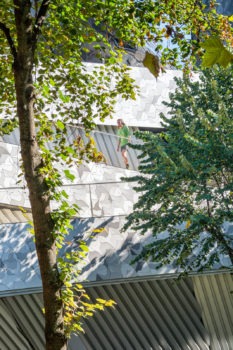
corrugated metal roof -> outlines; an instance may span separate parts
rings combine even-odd
[[[202,309],[204,323],[209,332],[211,340],[211,350],[233,350],[233,275],[229,273],[230,274],[223,274],[208,276],[198,276],[194,278],[194,287],[197,299]]]

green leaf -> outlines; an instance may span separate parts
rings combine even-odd
[[[74,181],[75,177],[69,170],[66,169],[63,171],[67,179],[72,180],[70,181]]]
[[[70,97],[69,96],[62,93],[62,91],[59,91],[59,97],[63,103],[67,103],[70,102]]]
[[[56,122],[56,124],[57,128],[61,130],[64,130],[65,126],[63,122],[59,120]]]
[[[82,244],[80,244],[79,247],[80,249],[86,252],[90,251],[89,250],[87,246],[88,245]]]
[[[147,51],[143,60],[143,64],[154,76],[156,78],[158,77],[160,70],[160,65],[158,56],[156,56],[148,52]]]
[[[202,66],[208,68],[206,67],[211,67],[215,64],[219,64],[224,67],[228,67],[226,66],[233,61],[233,56],[223,45],[221,41],[218,37],[210,37],[201,44],[202,48],[206,49],[205,50],[205,54],[203,56]]]

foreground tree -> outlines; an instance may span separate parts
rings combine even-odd
[[[233,264],[233,238],[228,232],[224,222],[233,222],[233,166],[232,162],[233,152],[233,124],[232,115],[233,111],[232,88],[233,70],[230,68],[226,70],[222,69],[206,70],[201,74],[199,82],[192,82],[188,77],[183,80],[177,79],[177,89],[170,97],[170,102],[165,104],[170,108],[169,117],[161,116],[166,131],[160,134],[144,133],[138,133],[138,137],[143,140],[143,146],[133,146],[142,152],[141,157],[140,174],[129,181],[137,181],[138,185],[134,188],[140,195],[138,202],[134,205],[134,212],[128,216],[128,220],[125,228],[130,226],[143,234],[149,230],[155,236],[155,240],[144,248],[141,254],[136,259],[151,259],[161,265],[175,262],[186,271],[207,268],[218,262],[220,253],[227,254]]]
[[[46,349],[67,349],[67,339],[72,331],[81,330],[80,319],[93,313],[94,309],[103,307],[106,303],[89,304],[79,297],[88,298],[82,287],[76,284],[76,290],[79,296],[76,300],[71,284],[73,269],[71,264],[80,260],[85,253],[85,244],[80,242],[78,254],[68,255],[65,261],[57,256],[58,249],[64,242],[65,235],[70,227],[70,220],[77,208],[68,204],[66,194],[62,189],[62,175],[57,169],[57,162],[63,162],[65,176],[72,181],[72,176],[68,167],[85,159],[94,160],[99,157],[90,140],[86,145],[78,141],[71,145],[65,139],[67,123],[82,124],[88,133],[95,125],[94,118],[99,117],[101,121],[107,116],[111,115],[116,97],[119,93],[126,98],[134,98],[133,84],[129,76],[127,67],[121,64],[121,52],[127,42],[137,45],[144,45],[145,39],[156,41],[156,51],[161,55],[161,63],[176,64],[179,60],[179,51],[184,57],[195,55],[199,46],[198,41],[202,32],[201,25],[203,25],[203,35],[214,26],[218,33],[222,24],[215,12],[205,11],[203,2],[183,1],[168,1],[160,2],[148,0],[142,1],[97,1],[31,0],[3,0],[0,9],[0,79],[1,99],[0,111],[3,116],[1,126],[2,132],[9,132],[19,123],[23,173],[27,183],[32,212],[36,246],[42,279],[45,314]],[[82,52],[91,48],[95,49],[105,65],[94,68],[92,72],[87,72],[82,63]],[[170,39],[179,46],[171,50],[160,45],[164,38]],[[198,40],[193,41],[186,38],[183,33],[197,30]],[[51,211],[51,200],[59,203],[58,209]],[[51,151],[47,149],[47,141],[54,143]],[[48,105],[54,103],[52,114]],[[114,50],[110,39],[114,36]]]

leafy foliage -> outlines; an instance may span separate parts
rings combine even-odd
[[[219,15],[216,19],[216,29],[220,27],[220,31],[221,32],[217,33],[218,30],[212,30],[211,32],[207,31],[206,33],[206,37],[202,37],[201,46],[204,50],[204,54],[202,58],[202,64],[203,68],[211,67],[216,64],[218,64],[223,67],[227,67],[228,64],[232,63],[233,59],[232,51],[233,43],[232,26],[233,16],[225,17],[227,16]],[[214,1],[210,1],[209,7],[213,9],[217,3]]]
[[[232,210],[233,206],[233,128],[232,115],[233,111],[232,94],[232,87],[233,71],[229,69],[204,70],[199,81],[192,82],[190,78],[177,79],[177,89],[170,97],[170,102],[165,104],[170,108],[169,117],[161,116],[166,132],[158,134],[138,132],[137,136],[143,141],[143,145],[136,145],[132,146],[141,151],[140,175],[129,179],[138,183],[135,189],[140,195],[138,202],[135,204],[133,213],[128,216],[125,228],[131,227],[143,234],[149,230],[156,238],[151,244],[147,245],[142,253],[135,260],[151,259],[161,264],[175,263],[186,270],[208,268],[219,260],[219,253],[224,253],[230,256],[233,264],[233,253],[232,238],[228,234],[224,226],[224,222],[232,222],[233,218]]]
[[[3,0],[0,9],[0,108],[1,122],[0,131],[9,133],[19,122],[21,143],[22,166],[29,189],[36,243],[44,290],[46,329],[48,348],[62,348],[72,330],[81,330],[80,324],[75,323],[83,316],[92,315],[93,310],[113,303],[101,301],[93,304],[83,302],[82,297],[87,298],[82,286],[75,284],[78,291],[78,302],[71,286],[71,279],[74,273],[72,264],[82,258],[85,245],[80,243],[80,251],[57,261],[57,252],[65,243],[66,234],[71,227],[70,219],[79,212],[77,206],[70,206],[66,192],[62,189],[63,175],[72,182],[73,176],[70,167],[79,165],[83,161],[101,161],[102,157],[97,150],[89,133],[95,126],[96,119],[103,121],[106,116],[111,116],[117,96],[121,95],[124,99],[135,98],[135,85],[129,74],[129,68],[122,63],[122,55],[128,43],[134,48],[148,41],[154,42],[156,54],[160,54],[160,63],[178,67],[181,62],[196,57],[199,47],[199,41],[206,37],[207,31],[215,30],[216,36],[221,34],[221,20],[213,8],[208,9],[199,1],[195,3],[191,0],[163,1],[146,0],[142,1],[122,0],[105,1],[101,0],[70,1],[58,0]],[[78,138],[72,144],[67,137],[67,124],[82,125],[86,133],[87,143]],[[82,54],[93,49],[103,64],[89,70],[82,64]],[[194,41],[183,34],[192,32],[197,36]],[[57,201],[57,210],[51,211],[51,201]],[[64,170],[62,175],[58,170],[58,163],[62,163]],[[164,45],[164,40],[171,41],[175,46]],[[65,337],[63,331],[65,319]]]
[[[104,310],[105,307],[113,307],[116,303],[112,300],[106,300],[101,298],[97,298],[94,303],[90,299],[89,295],[81,283],[77,283],[81,270],[83,264],[88,251],[88,247],[86,241],[79,240],[78,246],[74,247],[71,241],[70,246],[71,250],[65,254],[65,258],[58,257],[58,264],[60,272],[60,278],[64,286],[61,292],[63,303],[64,301],[64,312],[65,333],[68,338],[72,332],[84,332],[83,325],[83,319],[92,316],[98,310]],[[70,244],[66,241],[66,245]]]
[[[36,195],[37,201],[32,207],[35,238],[41,271],[44,294],[47,343],[46,348],[62,348],[72,332],[83,331],[81,319],[93,315],[94,310],[101,310],[106,306],[114,306],[113,301],[99,299],[94,302],[88,301],[88,296],[82,285],[78,283],[80,271],[76,266],[85,257],[87,249],[85,242],[80,242],[77,250],[58,258],[58,252],[66,243],[65,237],[72,227],[71,219],[78,214],[79,208],[75,205],[70,205],[67,194],[62,188],[64,175],[69,182],[74,180],[70,167],[79,165],[83,161],[102,161],[103,157],[98,151],[89,133],[95,126],[95,118],[103,119],[111,115],[116,98],[120,94],[124,99],[135,98],[134,84],[128,73],[129,69],[121,63],[121,52],[113,51],[106,34],[115,27],[122,38],[130,39],[132,26],[139,31],[136,21],[122,27],[119,22],[124,18],[124,4],[113,2],[107,3],[100,1],[72,1],[68,3],[58,0],[51,3],[47,1],[11,1],[5,0],[0,9],[0,85],[2,97],[0,101],[1,125],[1,133],[10,133],[20,121],[21,145],[23,158],[22,167],[27,180],[31,199]],[[107,53],[102,65],[88,71],[82,62],[82,50],[87,49],[84,44],[94,45],[99,54]],[[69,142],[67,124],[82,125],[87,141],[78,138],[73,142]],[[102,34],[94,30],[90,23],[90,18],[97,24],[101,22],[105,30]],[[51,200],[57,202],[57,209],[52,211],[50,207]],[[62,162],[64,173],[59,173],[58,166]],[[16,82],[20,82],[20,89],[16,95]],[[29,88],[32,92],[30,97],[28,93]],[[31,152],[31,144],[34,148]],[[136,45],[137,36],[134,41]]]

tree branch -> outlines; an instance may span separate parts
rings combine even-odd
[[[33,45],[34,46],[33,48],[35,49],[37,41],[37,39],[44,21],[45,17],[49,7],[50,1],[51,0],[43,0],[42,4],[41,5],[35,21],[32,37]]]
[[[16,59],[17,55],[17,51],[12,38],[10,34],[10,30],[4,23],[0,22],[0,30],[2,30],[5,35],[5,36],[7,40],[12,54],[14,59]]]
[[[213,175],[214,181],[216,182],[218,189],[219,192],[221,197],[222,197],[222,205],[223,203],[226,207],[228,212],[230,212],[231,211],[227,203],[226,204],[226,199],[223,191],[222,190],[221,185],[218,180],[216,175]]]

